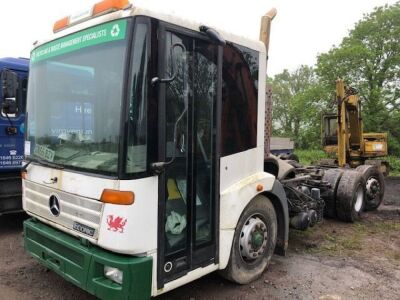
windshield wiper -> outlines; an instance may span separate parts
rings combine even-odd
[[[93,154],[92,153],[84,150],[81,150],[79,151],[73,155],[65,159],[63,159],[64,164],[66,162],[68,162],[73,161],[74,159],[89,155]]]
[[[39,164],[45,166],[57,169],[64,169],[64,167],[60,165],[38,158],[29,158],[29,159],[28,163],[24,165],[21,169],[23,172],[31,162],[34,162]]]

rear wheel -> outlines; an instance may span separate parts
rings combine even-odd
[[[263,272],[267,267],[275,249],[277,234],[277,220],[275,211],[273,206],[269,199],[259,194],[250,202],[242,214],[236,228],[229,261],[227,267],[220,272],[222,276],[231,281],[241,284],[246,284],[255,280],[261,276]]]
[[[336,203],[337,191],[339,183],[343,173],[343,169],[327,169],[329,170],[325,170],[322,180],[327,182],[330,184],[330,188],[325,191],[322,192],[321,195],[325,203],[324,210],[324,215],[325,217],[334,218],[336,217]]]
[[[374,210],[378,208],[382,202],[384,197],[385,187],[384,177],[382,173],[377,166],[367,165],[361,165],[355,169],[360,172],[365,180],[366,186],[365,210]]]
[[[343,221],[349,222],[353,222],[359,218],[364,208],[365,202],[365,182],[363,178],[362,174],[357,171],[353,170],[344,170],[338,186],[336,200],[336,212],[339,219]]]
[[[377,166],[378,170],[380,170],[380,171],[383,175],[385,177],[389,176],[390,169],[390,165],[389,165],[388,161],[376,160],[365,160],[364,165],[368,165]]]

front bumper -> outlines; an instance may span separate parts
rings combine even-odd
[[[152,257],[135,257],[116,254],[104,250],[98,247],[91,245],[33,219],[29,219],[24,222],[24,236],[25,248],[34,258],[38,259],[41,263],[61,276],[84,290],[102,299],[149,299],[151,295],[152,269]],[[104,265],[118,268],[123,271],[123,283],[120,285],[104,277]]]

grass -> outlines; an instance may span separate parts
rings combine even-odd
[[[324,158],[326,158],[328,157],[326,153],[324,151],[320,150],[305,150],[297,149],[299,150],[295,150],[295,154],[299,157],[300,163],[304,165],[311,165],[312,163]]]
[[[299,150],[295,150],[295,154],[299,157],[300,163],[304,165],[311,165],[312,163],[324,158],[328,158],[327,154],[324,151],[320,150],[311,150],[297,149]],[[400,157],[394,156],[388,156],[380,159],[385,160],[389,162],[390,168],[390,176],[400,176]]]
[[[393,156],[389,156],[385,158],[389,163],[390,167],[390,176],[400,176],[400,157]]]
[[[392,232],[399,232],[400,230],[400,222],[398,221],[391,220],[391,221],[380,222],[375,224],[368,229],[368,232],[372,234],[381,233],[388,234]]]

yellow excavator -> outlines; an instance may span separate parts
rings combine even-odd
[[[351,167],[362,173],[366,183],[366,196],[365,210],[371,210],[376,209],[383,200],[384,190],[384,176],[387,176],[389,172],[389,165],[387,161],[376,159],[387,156],[387,133],[364,133],[361,111],[361,101],[356,89],[345,85],[342,79],[336,80],[336,94],[337,114],[326,114],[322,116],[322,141],[325,152],[336,157],[335,159],[324,159],[319,162],[320,165],[329,168],[333,168],[337,167],[342,168]]]

